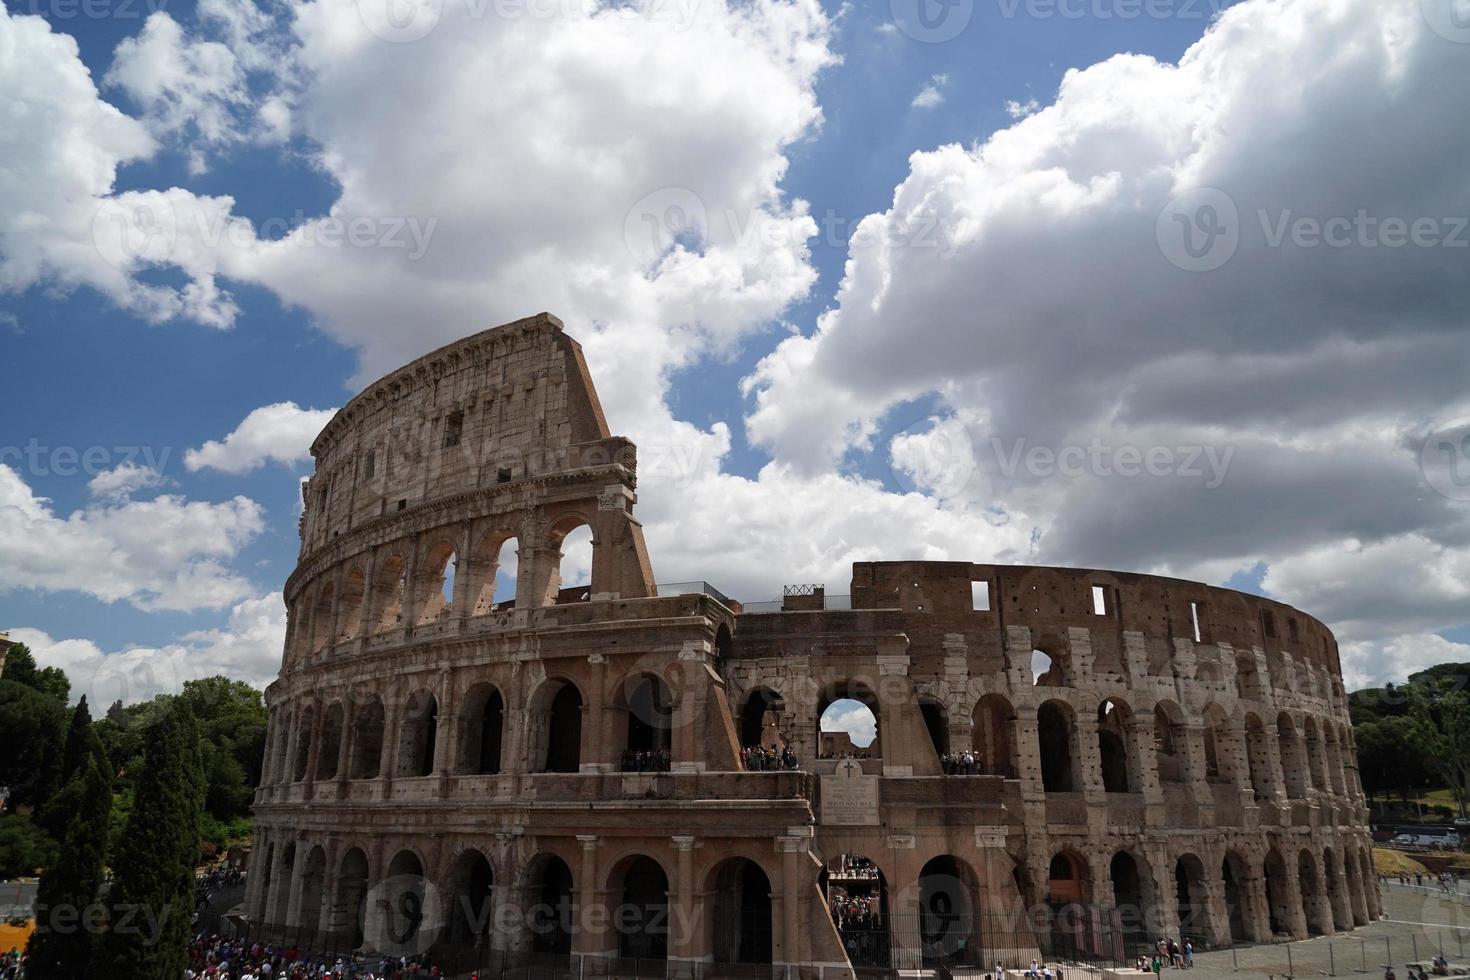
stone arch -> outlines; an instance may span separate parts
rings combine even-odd
[[[552,526],[551,538],[557,565],[551,572],[547,593],[547,604],[561,604],[590,600],[592,564],[597,558],[592,524],[584,515],[568,515]],[[585,569],[581,566],[585,558]]]
[[[711,950],[713,962],[724,964],[769,964],[773,962],[773,892],[770,875],[759,862],[745,856],[730,856],[712,867],[705,879],[704,895],[709,909],[706,915],[707,948]]]
[[[547,851],[533,856],[526,864],[518,882],[522,907],[527,912],[522,918],[523,941],[527,941],[533,953],[562,955],[570,953],[574,923],[574,876],[568,863],[558,854]]]
[[[330,645],[335,638],[333,634],[333,618],[336,606],[334,587],[332,581],[326,581],[321,585],[312,609],[312,638],[309,648],[311,652],[317,652]]]
[[[1316,856],[1307,848],[1301,848],[1298,853],[1296,872],[1298,889],[1309,935],[1324,935],[1332,931],[1330,906],[1319,876],[1319,866]]]
[[[1269,927],[1272,935],[1296,935],[1294,925],[1301,910],[1295,906],[1296,889],[1292,887],[1291,875],[1295,869],[1289,870],[1280,850],[1273,846],[1267,851],[1263,866],[1263,877],[1266,885]]]
[[[671,764],[674,705],[670,686],[662,676],[652,670],[636,670],[624,676],[615,689],[613,704],[615,711],[623,716],[623,722],[612,734],[614,741],[614,757],[621,757],[621,768],[627,771],[667,771]]]
[[[1012,734],[1015,712],[1009,700],[996,692],[978,698],[973,711],[973,739],[981,773],[1015,779],[1017,771]]]
[[[1257,802],[1263,802],[1271,796],[1271,768],[1269,750],[1269,736],[1259,716],[1254,713],[1246,713],[1243,723],[1246,747],[1246,756],[1249,784],[1253,791]]]
[[[343,704],[340,700],[330,703],[324,715],[317,753],[318,760],[316,778],[321,780],[338,778],[338,769],[344,731],[344,721],[345,713]]]
[[[1152,871],[1146,859],[1127,848],[1113,853],[1109,863],[1109,877],[1114,905],[1118,914],[1126,946],[1142,945],[1155,930],[1151,928],[1150,911],[1155,905]]]
[[[500,690],[493,683],[481,682],[470,687],[463,699],[458,770],[461,774],[499,774],[502,770],[502,756],[505,727],[505,700]]]
[[[315,933],[321,919],[326,897],[327,870],[325,849],[320,845],[315,845],[310,850],[302,873],[300,899],[300,919],[294,925],[308,933]]]
[[[345,851],[338,864],[335,897],[329,919],[329,931],[332,937],[354,949],[362,945],[364,938],[364,924],[365,906],[370,880],[370,866],[366,851],[362,847],[354,846]]]
[[[612,866],[607,879],[608,902],[617,910],[612,920],[617,934],[619,955],[625,959],[667,959],[669,943],[669,875],[661,863],[645,853],[633,853],[622,857]]]
[[[354,779],[375,779],[382,773],[382,754],[385,732],[385,714],[382,700],[375,694],[369,694],[365,700],[356,705],[353,721],[353,729],[351,738],[350,777]]]
[[[353,565],[344,575],[341,595],[338,601],[338,636],[340,640],[349,641],[356,638],[360,628],[362,605],[366,595],[366,581],[363,569],[359,566]]]
[[[1176,858],[1174,872],[1176,911],[1181,940],[1187,936],[1191,938],[1213,938],[1210,933],[1205,864],[1195,853],[1185,852]]]
[[[1278,740],[1284,788],[1289,799],[1305,799],[1307,794],[1307,765],[1303,743],[1291,716],[1285,712],[1281,712],[1277,719]]]
[[[406,847],[396,851],[387,864],[383,878],[373,890],[375,900],[369,914],[366,941],[376,948],[385,950],[411,948],[417,941],[422,929],[436,926],[433,913],[437,911],[427,907],[429,892],[424,859],[414,848]]]
[[[918,883],[919,926],[922,963],[928,965],[950,961],[958,955],[981,945],[980,919],[978,911],[981,906],[979,880],[970,864],[951,854],[940,854],[926,862],[920,872]]]
[[[296,857],[297,848],[305,845],[294,840],[288,840],[279,848],[279,871],[271,875],[271,890],[267,897],[266,921],[274,926],[287,924],[289,910],[288,906]]]
[[[407,564],[402,555],[395,552],[388,555],[376,569],[373,580],[371,598],[374,632],[379,633],[403,626],[405,593],[407,589]]]
[[[315,704],[307,704],[302,710],[294,751],[292,771],[292,782],[303,782],[309,775],[310,752],[316,727],[317,710]]]
[[[714,643],[714,652],[717,671],[721,671],[734,654],[734,646],[732,633],[727,623],[722,622],[716,631]]]
[[[482,535],[472,552],[472,577],[468,592],[471,615],[478,616],[488,614],[499,608],[513,608],[515,601],[519,543],[515,532],[498,525]]]
[[[950,752],[948,728],[949,722],[948,710],[940,699],[931,695],[921,695],[918,699],[918,705],[921,717],[935,753],[936,758],[942,758]]]
[[[578,686],[569,679],[557,677],[545,680],[531,698],[528,716],[528,772],[579,772],[581,757],[583,698]]]
[[[1074,709],[1067,702],[1055,699],[1043,703],[1037,710],[1037,738],[1043,789],[1047,792],[1071,792],[1078,789],[1077,761],[1079,757],[1076,744],[1077,732]]]
[[[1320,730],[1315,720],[1310,714],[1303,718],[1302,731],[1302,740],[1307,760],[1307,768],[1310,779],[1310,788],[1325,793],[1329,791],[1325,768],[1324,745]]]
[[[761,686],[751,691],[744,702],[740,717],[740,743],[743,748],[765,747],[779,749],[785,745],[785,740],[779,729],[779,717],[785,706],[780,694],[768,687]]]
[[[420,689],[409,696],[405,704],[399,731],[397,777],[423,777],[433,774],[438,732],[439,710],[437,698],[428,689]]]
[[[457,856],[450,868],[446,883],[447,902],[444,942],[454,946],[488,948],[490,941],[494,911],[492,902],[494,879],[492,864],[483,852],[475,848],[468,848]]]
[[[818,702],[816,714],[818,754],[819,758],[837,756],[853,750],[872,758],[881,758],[882,734],[882,714],[877,696],[867,684],[849,679],[844,679],[827,684]],[[825,730],[824,724],[828,719],[828,712],[837,702],[855,701],[870,714],[876,737],[866,746],[861,746],[849,738],[845,730]]]
[[[1088,903],[1092,892],[1090,877],[1090,867],[1085,857],[1069,846],[1054,853],[1048,860],[1046,891],[1046,903],[1054,908]]]
[[[1205,779],[1215,781],[1223,781],[1228,779],[1231,760],[1228,754],[1230,743],[1230,736],[1228,716],[1220,705],[1212,702],[1202,712],[1203,728],[1202,732]]]
[[[1338,861],[1337,856],[1330,846],[1324,846],[1321,854],[1323,875],[1325,882],[1332,921],[1335,931],[1346,931],[1353,928],[1352,914],[1346,888],[1346,877]]]
[[[453,614],[453,592],[457,561],[457,550],[454,542],[446,538],[439,538],[431,541],[423,550],[417,569],[415,591],[415,605],[417,612],[416,624],[427,624]]]
[[[1133,721],[1132,708],[1120,698],[1111,697],[1104,700],[1099,706],[1097,716],[1097,730],[1099,757],[1103,787],[1106,792],[1120,793],[1137,792],[1136,774],[1129,762],[1129,727]]]
[[[1237,850],[1231,849],[1225,852],[1221,865],[1221,877],[1229,937],[1232,943],[1242,943],[1259,940],[1255,934],[1251,907],[1251,878],[1249,861]]]
[[[849,960],[854,967],[890,969],[892,965],[892,939],[887,878],[877,862],[858,854],[840,853],[827,862],[819,875],[819,884],[826,899],[830,916],[837,928]]]
[[[1157,702],[1153,711],[1154,726],[1155,766],[1160,783],[1181,783],[1185,781],[1185,759],[1183,725],[1183,714],[1178,705],[1171,701],[1166,700]]]
[[[1069,680],[1066,657],[1056,646],[1048,650],[1041,649],[1039,646],[1031,651],[1029,670],[1033,687],[1069,687]]]

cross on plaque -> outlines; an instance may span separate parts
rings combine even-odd
[[[855,770],[860,772],[861,768],[857,763],[852,760],[848,760],[843,763],[841,768],[846,776],[850,778],[854,775]]]

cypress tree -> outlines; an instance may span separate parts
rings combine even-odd
[[[27,948],[27,975],[38,980],[84,980],[96,938],[95,904],[101,884],[112,806],[112,780],[110,764],[96,735],[88,733],[86,759],[57,801],[69,815],[57,860],[43,871],[37,890],[37,930],[31,935]]]
[[[84,694],[77,707],[72,713],[61,756],[60,786],[68,788],[75,778],[82,774],[93,749],[92,742],[95,738],[86,697]],[[60,842],[67,835],[69,824],[75,813],[75,804],[64,791],[36,808],[35,820],[55,839]],[[101,751],[100,743],[96,748]]]
[[[195,868],[199,844],[198,822],[205,794],[199,731],[192,709],[181,699],[172,699],[146,734],[143,770],[138,774],[133,807],[112,861],[115,877],[108,899],[109,925],[93,957],[91,976],[125,978],[129,980],[178,980],[185,970],[195,899]]]

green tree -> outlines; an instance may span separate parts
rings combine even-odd
[[[66,712],[63,703],[19,681],[0,679],[0,744],[6,747],[0,754],[0,785],[10,786],[9,808],[33,807],[52,798],[60,787]]]
[[[25,644],[13,644],[6,655],[3,672],[0,672],[0,680],[10,680],[52,697],[64,705],[69,701],[70,681],[64,671],[56,667],[38,668],[34,656]]]
[[[1447,671],[1441,674],[1419,674],[1410,680],[1410,743],[1420,752],[1431,768],[1445,779],[1456,801],[1460,816],[1465,818],[1470,797],[1470,700],[1460,680],[1463,676]]]
[[[28,813],[12,812],[0,816],[0,878],[9,879],[34,875],[38,870],[47,866],[53,861],[57,848],[51,837],[35,824]]]
[[[94,906],[102,880],[112,801],[112,771],[98,738],[88,732],[86,761],[59,797],[70,813],[57,858],[43,872],[37,890],[37,928],[27,945],[27,976],[44,980],[83,980],[97,939],[90,911]]]
[[[115,878],[108,900],[109,925],[94,955],[91,976],[128,978],[132,980],[177,980],[185,970],[195,887],[194,869],[199,849],[199,819],[204,796],[200,730],[188,700],[175,699],[146,732],[143,768],[136,776],[133,806],[112,862]]]
[[[1403,800],[1407,800],[1411,791],[1422,788],[1431,775],[1414,743],[1410,718],[1403,716],[1395,716],[1361,723],[1355,727],[1360,778],[1365,792],[1370,798],[1376,795],[1386,797],[1395,793]]]
[[[93,731],[87,700],[84,694],[76,709],[72,710],[71,719],[64,739],[59,784],[66,788],[86,765],[93,751],[93,742],[97,751],[102,751],[102,746]],[[66,799],[67,794],[63,792],[39,805],[36,812],[38,822],[58,841],[63,837],[74,814],[73,804]]]

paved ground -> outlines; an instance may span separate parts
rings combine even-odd
[[[1452,965],[1464,965],[1470,972],[1470,895],[1448,896],[1435,889],[1418,889],[1384,885],[1384,919],[1344,935],[1279,945],[1250,947],[1196,954],[1196,966],[1188,980],[1216,980],[1243,975],[1293,977],[1382,975],[1385,964],[1392,962],[1399,980],[1407,980],[1407,963],[1420,960],[1427,967],[1431,958],[1442,950]]]

